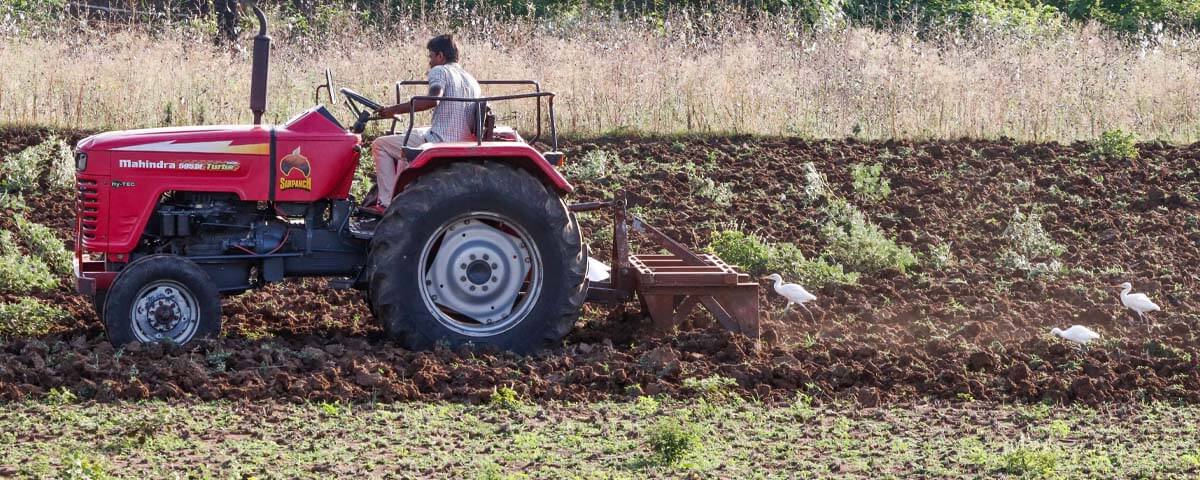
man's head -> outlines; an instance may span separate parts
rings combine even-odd
[[[429,63],[430,68],[449,63],[457,62],[459,58],[459,49],[450,33],[433,37],[427,44]]]

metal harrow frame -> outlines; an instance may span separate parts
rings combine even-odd
[[[659,332],[669,331],[677,324],[683,322],[698,305],[702,305],[728,330],[755,339],[759,337],[759,284],[715,255],[695,253],[639,217],[627,215],[627,200],[622,196],[619,200],[576,204],[570,207],[571,211],[581,212],[612,208],[614,224],[612,256],[614,263],[609,281],[590,284],[587,301],[614,304],[637,298]],[[668,252],[664,254],[630,254],[629,231],[639,234]]]

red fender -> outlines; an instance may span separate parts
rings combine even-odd
[[[450,142],[433,144],[425,148],[400,175],[397,181],[395,192],[400,192],[407,185],[433,167],[455,161],[469,159],[490,159],[510,162],[532,173],[544,182],[552,186],[561,194],[571,193],[574,188],[538,151],[525,143],[515,142],[485,142],[478,144],[471,142]]]

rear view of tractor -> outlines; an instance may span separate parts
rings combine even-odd
[[[711,256],[696,256],[636,218],[630,218],[634,231],[646,233],[672,255],[629,256],[623,203],[566,206],[563,199],[573,188],[553,167],[560,162],[552,96],[533,81],[480,81],[482,85],[510,84],[531,86],[534,92],[481,98],[411,97],[473,105],[476,141],[427,144],[403,151],[410,165],[396,181],[394,198],[384,215],[361,210],[350,193],[367,122],[377,118],[381,105],[347,88],[338,90],[355,119],[348,129],[320,103],[280,125],[264,125],[269,46],[265,17],[257,10],[261,29],[255,40],[251,95],[252,125],[170,128],[110,132],[86,138],[77,144],[78,223],[75,246],[77,290],[91,297],[112,343],[168,341],[181,344],[220,333],[222,295],[236,294],[290,277],[327,277],[331,287],[360,289],[388,335],[410,349],[429,348],[437,342],[487,344],[514,351],[529,351],[560,342],[578,320],[584,300],[622,302],[638,296],[657,323],[666,324],[701,303],[730,328],[752,335],[757,332],[757,285]],[[612,257],[618,263],[609,282],[587,285],[588,255],[573,211],[611,207],[619,223]],[[487,104],[513,100],[537,101],[537,131],[529,143],[510,128],[495,125]],[[541,152],[530,146],[542,137],[542,103],[548,106],[550,152]],[[316,92],[334,103],[333,76],[328,72]]]

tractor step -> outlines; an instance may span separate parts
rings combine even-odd
[[[334,290],[348,290],[353,289],[354,283],[354,278],[330,278],[327,282],[327,287]]]
[[[379,224],[381,218],[375,217],[364,218],[360,217],[355,217],[348,223],[349,231],[352,237],[363,240],[370,240],[374,237],[375,231]]]

